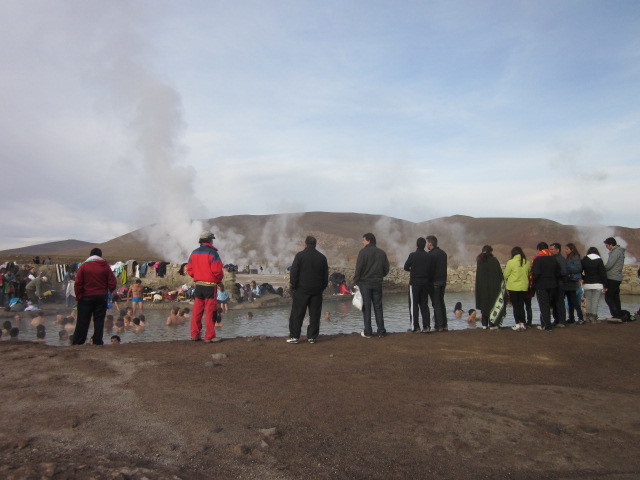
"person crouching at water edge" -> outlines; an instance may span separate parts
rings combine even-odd
[[[298,343],[305,314],[308,308],[309,314],[309,324],[307,330],[307,338],[310,343],[315,343],[319,333],[320,319],[322,311],[322,295],[328,284],[328,264],[326,256],[316,250],[316,238],[308,235],[305,240],[305,248],[295,255],[290,272],[290,279],[292,298],[292,304],[289,322],[290,337],[286,342],[294,344]]]
[[[223,265],[216,248],[214,248],[211,242],[215,238],[214,234],[208,231],[203,231],[200,235],[199,241],[200,245],[190,255],[187,266],[187,272],[193,279],[195,283],[194,304],[191,322],[191,340],[196,341],[201,340],[202,318],[204,312],[206,329],[205,342],[216,342],[221,340],[216,335],[214,323],[215,314],[217,307],[217,284],[222,282],[224,276]]]

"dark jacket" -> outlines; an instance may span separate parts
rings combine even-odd
[[[581,261],[583,272],[583,279],[585,284],[599,284],[606,285],[607,276],[604,263],[601,257],[594,258],[590,258],[590,256],[585,256]]]
[[[447,254],[437,246],[428,252],[431,258],[431,272],[429,276],[433,285],[440,286],[446,285],[447,281]]]
[[[532,277],[532,284],[535,289],[548,289],[558,287],[558,279],[561,273],[560,265],[554,256],[549,256],[541,255],[535,257],[533,261],[531,273]]]
[[[386,253],[375,245],[370,243],[360,250],[357,258],[353,282],[354,285],[364,284],[367,285],[382,285],[383,278],[388,274],[390,266]]]
[[[74,286],[75,296],[78,301],[87,296],[103,296],[106,298],[108,292],[112,292],[116,289],[117,281],[108,263],[100,257],[95,255],[88,258],[79,268],[77,272]]]
[[[501,291],[501,285],[504,280],[502,270],[498,260],[492,254],[483,262],[477,262],[475,289],[475,306],[484,314],[489,314],[493,307]]]
[[[310,295],[315,295],[322,294],[328,284],[328,263],[325,255],[318,251],[313,247],[307,245],[304,250],[296,254],[293,261],[290,272],[290,277],[291,289],[303,294]]]
[[[201,243],[199,247],[192,252],[187,263],[187,273],[192,277],[195,282],[199,282],[206,284],[220,283],[223,279],[224,275],[222,262],[218,254],[218,250],[209,243]]]
[[[429,277],[431,258],[428,252],[423,248],[417,248],[415,252],[410,253],[409,256],[404,265],[404,270],[410,272],[410,285],[425,285],[429,283]]]

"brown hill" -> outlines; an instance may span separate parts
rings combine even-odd
[[[640,254],[640,229],[620,227],[565,225],[541,218],[477,218],[459,215],[434,219],[418,223],[385,216],[354,213],[307,212],[290,214],[225,216],[204,220],[205,226],[216,233],[216,242],[225,263],[283,266],[288,265],[296,251],[301,250],[305,235],[317,236],[319,248],[326,254],[333,265],[354,263],[361,244],[361,235],[371,231],[377,236],[379,246],[386,250],[392,262],[402,264],[409,252],[415,248],[415,239],[419,236],[436,235],[442,248],[449,254],[451,265],[472,264],[484,244],[491,244],[498,259],[505,262],[513,245],[520,245],[528,255],[532,255],[536,244],[540,241],[567,243],[575,242],[582,254],[588,246],[596,246],[602,254],[606,253],[602,241],[610,235],[626,241],[628,257],[638,258]],[[13,260],[29,263],[34,255],[45,255],[60,263],[83,260],[94,243],[67,240],[0,252],[0,261]],[[109,260],[163,260],[152,247],[141,240],[143,228],[118,237],[98,245]],[[193,239],[194,247],[198,239]]]

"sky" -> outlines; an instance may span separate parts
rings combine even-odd
[[[640,227],[637,208],[640,179],[640,3],[636,1],[478,1],[278,0],[246,1],[0,0],[0,154],[4,184],[0,228],[0,250],[66,239],[102,242],[152,224],[155,239],[193,245],[203,219],[229,215],[320,211],[380,214],[417,222],[450,215],[546,218],[567,224]]]

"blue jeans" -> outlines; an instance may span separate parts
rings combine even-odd
[[[382,285],[361,285],[359,287],[362,295],[363,305],[364,331],[365,335],[372,335],[371,314],[372,303],[377,327],[377,333],[380,335],[386,335],[386,330],[384,326],[382,299]]]

